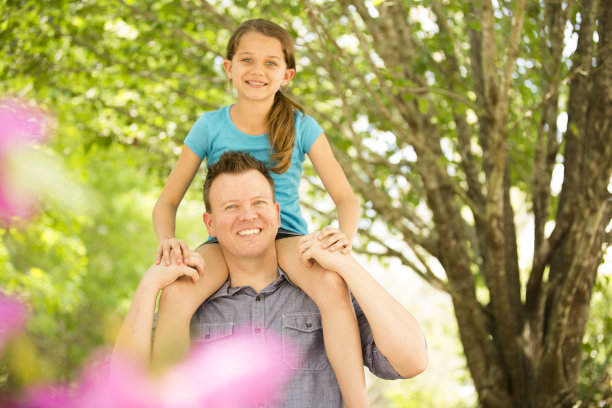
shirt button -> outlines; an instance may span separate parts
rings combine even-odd
[[[259,302],[260,301],[262,297],[259,295],[257,296],[256,297],[256,301]]]
[[[309,321],[306,322],[306,327],[309,328],[312,326],[312,323]]]

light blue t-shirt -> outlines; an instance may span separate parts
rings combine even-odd
[[[184,144],[202,159],[207,161],[207,166],[214,164],[222,153],[230,150],[248,152],[269,167],[271,147],[266,135],[249,135],[240,131],[233,123],[230,116],[230,105],[218,110],[204,113],[195,123],[186,138]],[[305,156],[323,130],[313,118],[296,110],[294,114],[295,124],[295,138],[290,167],[285,173],[279,174],[270,171],[275,184],[275,195],[281,209],[281,227],[302,234],[308,234],[307,224],[301,213],[298,190]]]

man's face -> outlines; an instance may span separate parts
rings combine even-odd
[[[251,170],[241,174],[222,174],[214,180],[209,190],[210,212],[204,213],[204,221],[210,235],[217,237],[225,255],[234,255],[243,257],[260,255],[273,248],[275,239],[280,223],[280,205],[274,201],[272,188],[264,176],[256,170]]]

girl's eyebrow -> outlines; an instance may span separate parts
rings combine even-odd
[[[252,55],[255,53],[248,51],[243,51],[238,53],[237,52],[236,56],[248,55]],[[266,58],[273,59],[281,60],[281,58],[275,55],[268,55],[270,56],[266,56]]]

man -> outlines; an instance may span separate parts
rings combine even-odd
[[[274,185],[264,165],[247,154],[228,151],[209,170],[204,188],[207,205],[204,221],[210,235],[217,237],[229,269],[229,280],[195,312],[191,325],[194,342],[209,342],[230,335],[240,327],[249,327],[254,339],[265,339],[266,333],[276,333],[296,346],[304,359],[300,366],[291,366],[294,375],[285,388],[281,407],[342,407],[342,399],[336,379],[325,354],[319,311],[313,302],[298,288],[292,284],[278,266],[275,239],[280,223],[280,208],[274,197]],[[343,278],[356,300],[354,304],[360,328],[364,364],[377,376],[389,379],[413,377],[425,370],[428,360],[424,337],[418,324],[409,312],[390,296],[351,255],[322,249],[321,241],[309,235],[302,240],[301,257],[305,263],[313,262],[321,266],[312,268],[313,278],[335,282],[338,274]],[[134,297],[134,301],[119,335],[116,348],[136,353],[144,363],[148,362],[155,300],[158,292],[180,277],[185,275],[196,282],[202,273],[202,259],[192,250],[188,265],[153,265],[143,277]],[[284,355],[280,357],[290,366],[294,358]],[[261,406],[269,406],[267,401],[261,401]]]

